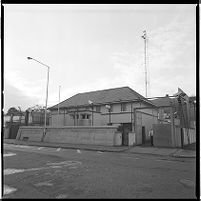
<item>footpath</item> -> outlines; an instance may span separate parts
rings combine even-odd
[[[57,143],[37,142],[25,141],[21,141],[14,139],[3,139],[3,143],[6,144],[25,145],[31,146],[50,147],[58,148],[71,149],[89,150],[94,151],[113,152],[123,152],[137,154],[149,154],[154,155],[167,156],[183,158],[195,158],[196,156],[196,150],[192,150],[175,148],[163,148],[153,147],[133,146],[107,146],[93,145],[71,144]]]

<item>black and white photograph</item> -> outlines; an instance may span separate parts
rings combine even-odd
[[[41,4],[10,4],[2,3],[1,29],[2,59],[3,66],[2,77],[2,176],[2,199],[163,199],[199,199],[200,180],[197,170],[198,131],[196,122],[199,106],[199,100],[196,94],[197,37],[196,16],[197,4]]]

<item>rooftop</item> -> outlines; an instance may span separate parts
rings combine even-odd
[[[65,107],[71,107],[80,106],[89,105],[89,99],[95,105],[111,103],[118,102],[123,102],[137,100],[143,100],[153,105],[154,104],[150,101],[149,101],[144,97],[129,87],[127,85],[126,87],[122,87],[109,89],[93,91],[89,92],[81,93],[79,93],[67,99],[59,104],[59,106],[60,108]],[[58,108],[58,104],[56,105],[49,108],[49,110]]]

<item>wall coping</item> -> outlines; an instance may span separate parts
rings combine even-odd
[[[119,127],[117,126],[59,126],[61,127],[55,126],[47,126],[46,129],[66,129],[64,128],[69,129],[116,129]],[[20,129],[44,129],[44,126],[20,126]]]

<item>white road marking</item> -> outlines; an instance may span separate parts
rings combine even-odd
[[[69,197],[65,194],[61,194],[55,197],[58,199],[61,199]]]
[[[31,168],[29,169],[9,169],[9,168],[4,170],[4,175],[9,175],[17,173],[21,173],[29,171],[35,171],[47,169],[54,168],[62,168],[68,166],[66,167],[71,167],[73,170],[73,168],[77,168],[77,166],[82,164],[81,162],[77,161],[62,161],[64,162],[53,163],[49,163],[45,164],[49,166],[47,167]]]
[[[33,184],[38,187],[45,186],[53,186],[53,184],[48,181],[44,181],[46,182],[40,182],[36,184]]]
[[[61,165],[68,166],[79,165],[82,163],[78,161],[62,161],[64,162],[52,163],[47,163],[47,165]]]
[[[76,152],[81,154],[81,152],[78,148],[77,150],[78,151]]]
[[[44,148],[45,147],[39,147],[38,150],[40,150]]]
[[[4,185],[4,190],[3,194],[6,195],[14,192],[18,190],[17,189],[12,187],[10,187],[6,185]]]
[[[13,156],[17,154],[15,153],[10,153],[12,152],[4,154],[3,153],[3,157]]]
[[[15,145],[16,147],[25,148],[32,148],[30,146],[22,145]]]
[[[60,148],[59,148],[55,151],[60,151],[62,149]]]
[[[127,156],[123,156],[122,158],[134,159],[138,160],[136,159],[140,159],[141,158],[136,158]]]
[[[100,151],[98,151],[96,152],[102,154],[104,152]]]
[[[180,179],[182,180],[178,181],[186,187],[190,187],[191,188],[195,187],[195,182],[191,181],[193,180],[185,179]]]
[[[4,171],[4,175],[8,175],[18,173],[24,172],[26,170],[24,169],[5,169]]]
[[[176,162],[177,164],[178,161],[164,160],[161,160],[159,159],[154,161],[168,162]]]

